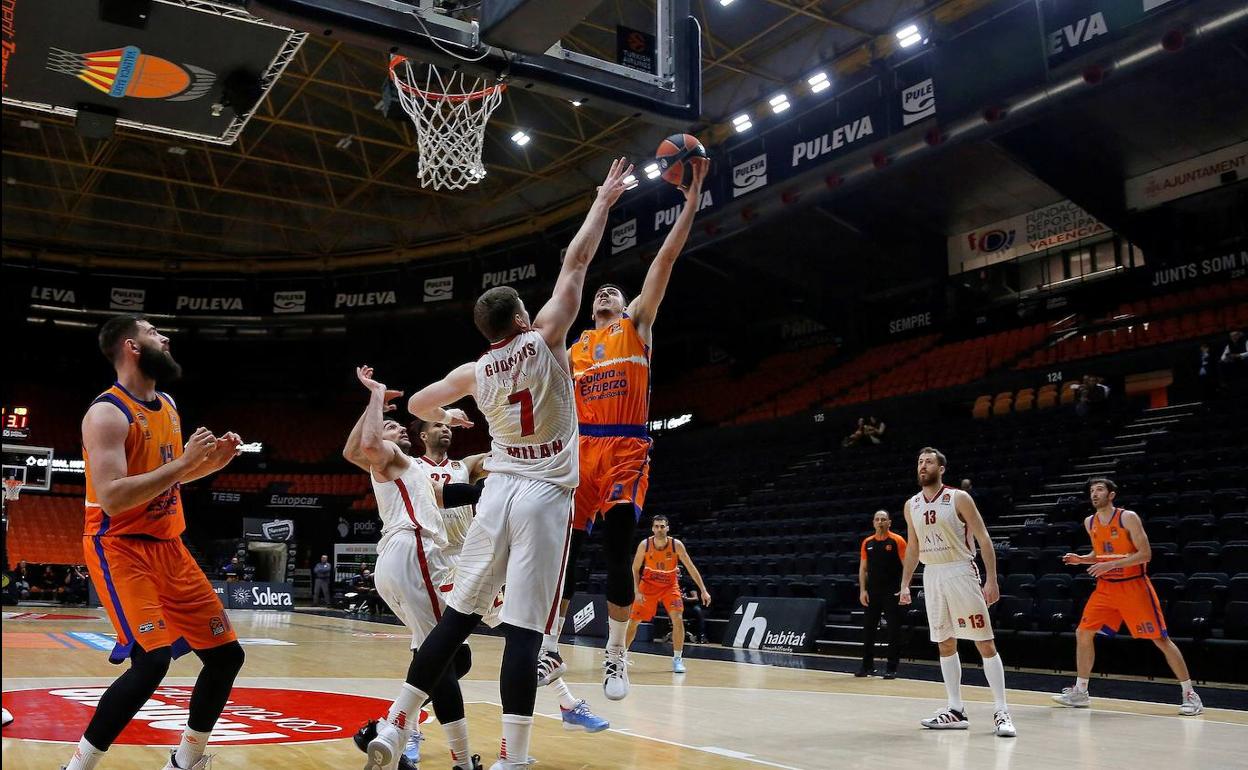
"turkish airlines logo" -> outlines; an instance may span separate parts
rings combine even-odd
[[[390,703],[379,698],[323,692],[280,689],[235,687],[209,739],[213,744],[252,745],[334,740],[352,737],[360,723],[385,713]],[[24,717],[5,727],[5,738],[77,743],[105,691],[104,687],[5,691],[5,707]],[[158,689],[146,702],[116,742],[125,745],[175,745],[186,727],[192,688],[171,686]]]

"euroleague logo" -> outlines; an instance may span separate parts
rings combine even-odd
[[[351,737],[363,722],[384,715],[391,704],[383,699],[356,695],[283,689],[235,687],[211,735],[210,743],[225,745],[254,745],[334,740]],[[4,692],[4,707],[23,717],[5,728],[5,738],[77,743],[106,689],[102,687],[18,690]],[[127,745],[174,745],[187,724],[192,687],[169,686],[157,689],[115,742]]]
[[[995,229],[987,231],[967,233],[968,246],[973,251],[984,253],[990,253],[1007,250],[1013,246],[1015,241],[1015,233],[1014,229],[1008,230]]]

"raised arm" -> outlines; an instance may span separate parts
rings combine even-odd
[[[216,442],[211,432],[201,426],[193,433],[180,456],[151,471],[129,476],[124,442],[129,429],[129,420],[112,404],[102,402],[91,405],[82,422],[83,442],[97,499],[87,502],[97,504],[113,517],[125,511],[149,502],[190,476],[212,453]]]
[[[711,596],[706,588],[700,573],[694,564],[683,543],[679,540],[675,540],[676,550],[679,560],[686,568],[690,576],[699,588],[702,602],[705,606],[709,606],[711,602]]]
[[[388,481],[398,477],[408,465],[408,461],[397,444],[383,438],[383,426],[387,395],[392,392],[387,390],[386,386],[373,378],[373,369],[365,365],[356,369],[357,377],[370,393],[370,399],[362,415],[359,440],[359,454],[367,463],[370,472],[379,480]]]
[[[648,345],[651,341],[651,328],[668,285],[674,265],[686,243],[700,202],[702,186],[709,167],[709,161],[703,158],[692,158],[686,162],[692,163],[693,177],[688,189],[684,190],[686,202],[649,268],[640,293],[629,304],[627,312],[632,317],[640,335]]]
[[[362,449],[362,441],[364,425],[369,416],[372,409],[371,399],[372,395],[371,388],[364,382],[373,378],[373,369],[366,364],[356,369],[357,377],[366,388],[370,390],[370,403],[361,414],[348,436],[342,453],[344,458],[366,472],[370,472],[371,461]],[[398,406],[388,402],[402,395],[402,391],[383,390],[383,397],[382,415],[396,410]]]
[[[587,269],[597,250],[606,225],[610,208],[625,190],[624,178],[632,172],[633,167],[623,157],[614,161],[604,182],[598,189],[596,197],[581,227],[571,241],[564,255],[562,266],[551,297],[534,319],[533,328],[539,332],[552,350],[563,350],[568,332],[580,308],[583,288]]]
[[[445,377],[414,394],[408,401],[408,411],[420,419],[433,422],[441,422],[452,427],[472,427],[473,424],[460,409],[445,409],[444,406],[455,402],[466,396],[475,395],[475,364],[468,362],[453,370]]]
[[[954,490],[955,509],[975,538],[982,556],[985,568],[985,581],[982,589],[985,601],[989,605],[994,604],[1000,596],[997,574],[995,549],[979,511],[970,495],[962,490]]]
[[[907,542],[906,555],[903,561],[903,569],[898,597],[901,605],[911,604],[910,584],[919,561],[919,549],[916,534],[911,515],[909,501],[903,505],[903,514],[907,527]]]

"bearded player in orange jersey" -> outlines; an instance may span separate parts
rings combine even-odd
[[[604,692],[611,701],[625,698],[629,688],[625,660],[626,638],[635,592],[631,569],[634,531],[641,516],[648,484],[650,439],[648,433],[652,328],[674,266],[688,238],[710,162],[703,158],[691,158],[692,179],[683,192],[687,201],[650,266],[640,294],[629,301],[620,287],[606,283],[595,292],[592,308],[595,328],[585,331],[569,350],[579,423],[580,483],[575,495],[573,528],[560,615],[565,617],[576,586],[572,571],[590,530],[599,519],[603,520],[609,631],[604,668]],[[578,703],[561,678],[566,669],[557,649],[559,623],[554,624],[553,632],[546,635],[538,665],[538,684],[551,684],[557,689],[568,727],[568,709]]]
[[[181,540],[185,527],[180,486],[223,469],[237,454],[243,440],[233,432],[218,437],[200,426],[184,445],[178,412],[172,398],[156,386],[177,380],[182,370],[169,353],[169,340],[142,316],[124,315],[107,320],[99,333],[99,348],[115,367],[116,382],[93,401],[82,423],[86,484],[84,550],[90,576],[116,631],[117,643],[109,659],[116,664],[128,659],[131,667],[104,692],[67,769],[91,770],[160,684],[173,658],[192,651],[204,662],[191,696],[186,729],[164,770],[204,770],[211,760],[203,752],[244,661],[244,652],[213,588]]]

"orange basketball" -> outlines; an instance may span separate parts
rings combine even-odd
[[[687,187],[692,179],[692,167],[683,161],[692,157],[708,158],[704,147],[697,138],[689,134],[674,134],[661,141],[656,151],[656,160],[661,171],[662,179],[681,188]]]

